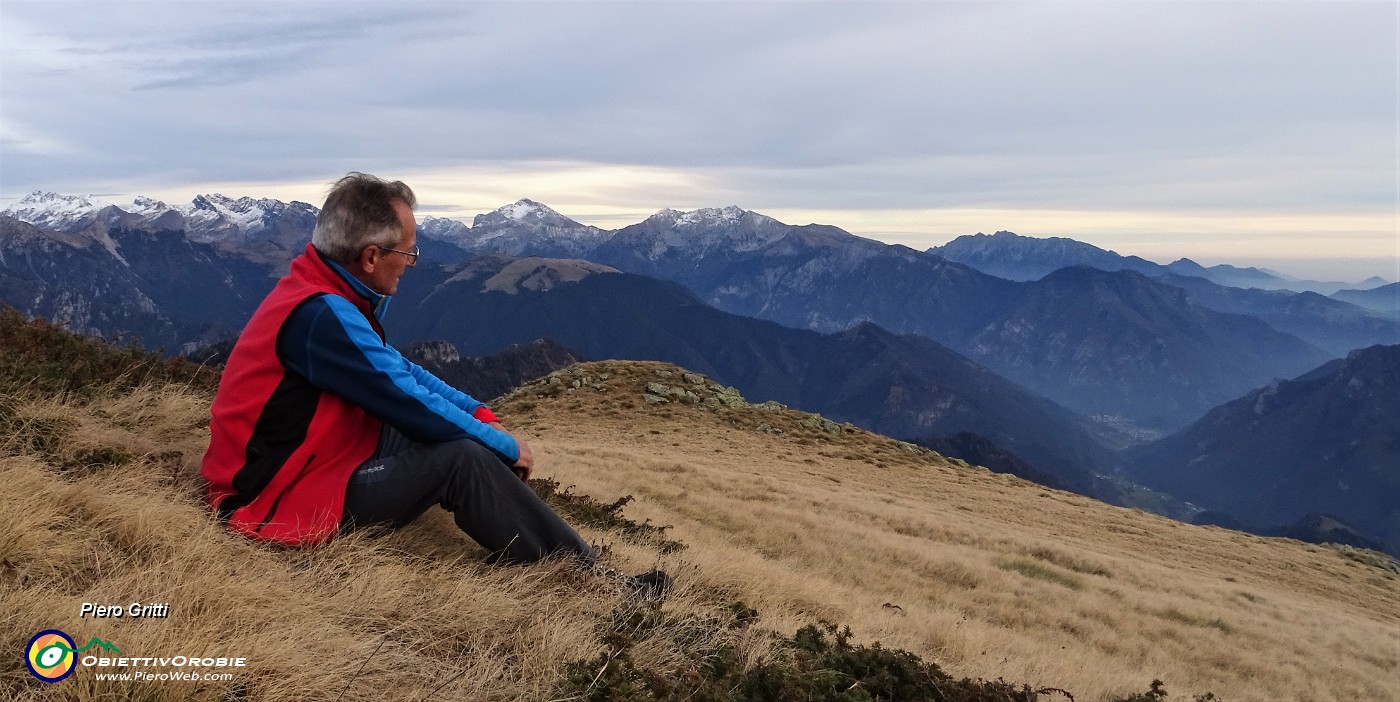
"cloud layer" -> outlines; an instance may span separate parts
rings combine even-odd
[[[497,190],[472,186],[484,179],[531,183],[547,191],[511,192],[490,208],[524,195],[551,203],[588,194],[613,200],[576,205],[615,211],[736,203],[762,210],[1164,212],[1185,216],[1370,217],[1368,255],[1392,256],[1397,192],[1397,7],[1392,3],[553,3],[388,5],[376,3],[30,3],[11,0],[0,6],[0,199],[38,188],[86,192],[245,184],[322,184],[351,169],[436,179],[442,207],[468,207]],[[579,174],[608,174],[591,188]]]

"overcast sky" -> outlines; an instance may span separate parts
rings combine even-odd
[[[793,223],[832,223],[857,234],[924,249],[976,231],[1067,236],[1151,259],[1271,265],[1286,272],[1400,278],[1397,2],[928,2],[570,3],[200,2],[160,3],[3,0],[0,4],[0,206],[37,189],[123,200],[144,193],[179,205],[206,191],[321,203],[328,183],[352,169],[405,180],[420,193],[420,213],[464,218],[528,196],[589,224],[621,227],[661,209],[737,205]],[[1300,267],[1289,259],[1334,259]]]

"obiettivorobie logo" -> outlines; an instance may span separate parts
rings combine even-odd
[[[227,682],[234,679],[233,669],[247,668],[247,658],[241,657],[194,655],[156,656],[126,656],[111,642],[94,637],[79,649],[71,637],[59,629],[43,630],[31,638],[25,650],[26,665],[31,674],[45,683],[56,683],[68,678],[78,666],[96,669],[95,681],[133,682],[191,681],[196,682]],[[120,655],[110,657],[107,652]],[[94,648],[99,649],[82,655]]]
[[[43,682],[52,683],[63,680],[72,674],[77,666],[77,655],[95,646],[107,651],[120,653],[113,643],[94,637],[83,647],[77,648],[73,639],[62,631],[54,629],[40,631],[31,639],[26,649],[26,664],[31,674]]]

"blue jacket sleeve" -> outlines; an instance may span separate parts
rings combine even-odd
[[[513,437],[475,419],[463,406],[479,407],[481,403],[443,383],[440,379],[406,360],[398,351],[384,344],[362,313],[351,302],[334,295],[323,295],[305,302],[287,318],[278,341],[278,353],[285,366],[307,378],[315,386],[343,397],[420,443],[436,443],[469,437],[495,452],[509,465],[519,459],[519,449]]]
[[[473,397],[454,388],[430,372],[404,358],[409,374],[423,387],[445,399],[466,413],[470,415],[485,404]]]

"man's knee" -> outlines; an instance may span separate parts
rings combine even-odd
[[[442,450],[449,453],[456,459],[455,463],[460,467],[481,470],[504,470],[509,472],[509,467],[500,456],[476,441],[469,439],[459,439],[442,444]]]

